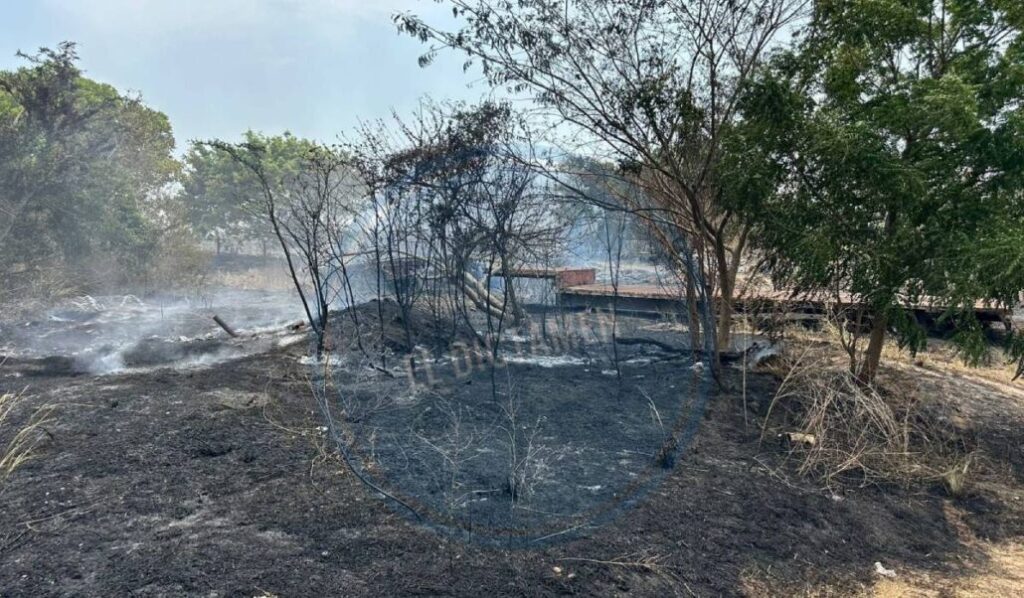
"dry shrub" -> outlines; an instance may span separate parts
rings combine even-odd
[[[823,343],[805,349],[799,356],[785,355],[777,366],[782,382],[766,414],[762,438],[774,434],[789,446],[792,454],[800,460],[799,473],[821,479],[828,486],[843,483],[908,485],[941,482],[953,495],[963,492],[974,457],[973,442],[969,434],[952,423],[955,419],[943,414],[953,406],[926,402],[912,380],[893,377],[871,387],[860,384],[830,346]]]
[[[23,424],[16,423],[14,416],[16,409],[22,402],[24,396],[19,393],[0,393],[0,491],[12,473],[35,455],[35,450],[46,435],[45,426],[52,421],[53,408],[49,406],[39,408],[32,412]]]
[[[145,269],[145,281],[152,291],[172,289],[197,292],[204,287],[209,277],[211,256],[202,250],[197,242],[189,235],[180,235],[165,234],[159,240],[156,253]]]
[[[34,269],[29,271],[14,273],[0,273],[0,321],[19,321],[48,308],[58,301],[75,295],[78,289],[64,269],[57,267],[45,269]]]
[[[211,274],[208,282],[213,286],[225,287],[234,289],[251,290],[290,291],[295,287],[285,267],[275,263],[271,263],[265,266],[248,268],[240,271],[216,271]]]

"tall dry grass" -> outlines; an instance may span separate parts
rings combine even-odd
[[[10,476],[20,467],[33,458],[39,445],[48,434],[44,427],[53,421],[53,406],[44,406],[32,411],[24,422],[17,422],[15,416],[24,399],[23,393],[2,393],[0,397],[0,492],[2,490]]]
[[[78,288],[63,269],[56,268],[12,275],[0,273],[0,322],[9,321],[19,321],[48,308],[58,301],[74,295]]]
[[[928,404],[912,380],[904,377],[881,380],[874,386],[866,386],[858,382],[835,345],[820,341],[803,347],[798,353],[789,352],[774,366],[782,381],[768,409],[762,430],[762,439],[775,435],[786,443],[798,463],[799,473],[818,478],[827,486],[843,483],[908,485],[941,482],[952,494],[963,492],[975,456],[970,433],[951,424],[949,419],[941,414],[946,405]]]

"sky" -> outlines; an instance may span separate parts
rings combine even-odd
[[[14,56],[18,49],[30,54],[41,46],[54,47],[63,40],[76,41],[85,75],[125,91],[140,92],[146,104],[169,115],[180,153],[190,139],[237,139],[246,128],[274,135],[284,131],[330,143],[362,121],[389,116],[392,109],[408,115],[427,94],[435,99],[476,100],[489,93],[478,71],[462,72],[463,57],[443,52],[431,66],[421,69],[416,62],[426,47],[418,41],[398,33],[390,17],[397,11],[412,12],[440,25],[455,25],[449,8],[432,0],[0,0],[0,69],[12,69],[25,63]]]

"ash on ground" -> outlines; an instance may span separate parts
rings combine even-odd
[[[710,382],[710,371],[693,352],[688,330],[646,318],[617,316],[613,331],[609,314],[548,312],[530,314],[527,322],[495,335],[476,312],[476,319],[447,328],[421,311],[401,311],[394,302],[370,303],[350,312],[335,314],[333,344],[342,349],[330,357],[330,368],[321,360],[313,369],[314,376],[330,373],[320,388],[331,419],[329,427],[360,473],[430,522],[452,530],[489,539],[505,537],[535,539],[578,527],[629,504],[672,466],[688,430],[699,420]]]

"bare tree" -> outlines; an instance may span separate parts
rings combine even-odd
[[[351,170],[343,154],[336,148],[318,145],[312,145],[303,160],[299,174],[283,180],[275,180],[264,161],[265,148],[253,143],[232,144],[216,141],[209,144],[227,153],[255,175],[262,193],[261,201],[246,208],[260,212],[267,219],[283,251],[293,283],[310,326],[316,337],[316,351],[318,356],[324,351],[331,303],[350,287],[346,276],[337,277],[339,253],[333,249],[344,245],[343,238],[351,218],[344,216],[355,212],[358,199],[352,192]]]
[[[562,225],[551,213],[550,205],[527,155],[533,149],[524,126],[508,105],[488,103],[472,107],[425,103],[420,112],[407,121],[396,117],[391,127],[382,123],[362,129],[360,142],[351,150],[374,204],[372,219],[365,227],[380,267],[394,278],[399,274],[414,281],[388,288],[406,315],[423,292],[429,293],[431,306],[447,305],[447,315],[435,311],[435,318],[458,317],[468,324],[470,309],[486,314],[488,331],[500,331],[507,315],[517,325],[525,317],[510,281],[514,270],[557,240]],[[498,293],[490,282],[498,276],[506,282]]]

